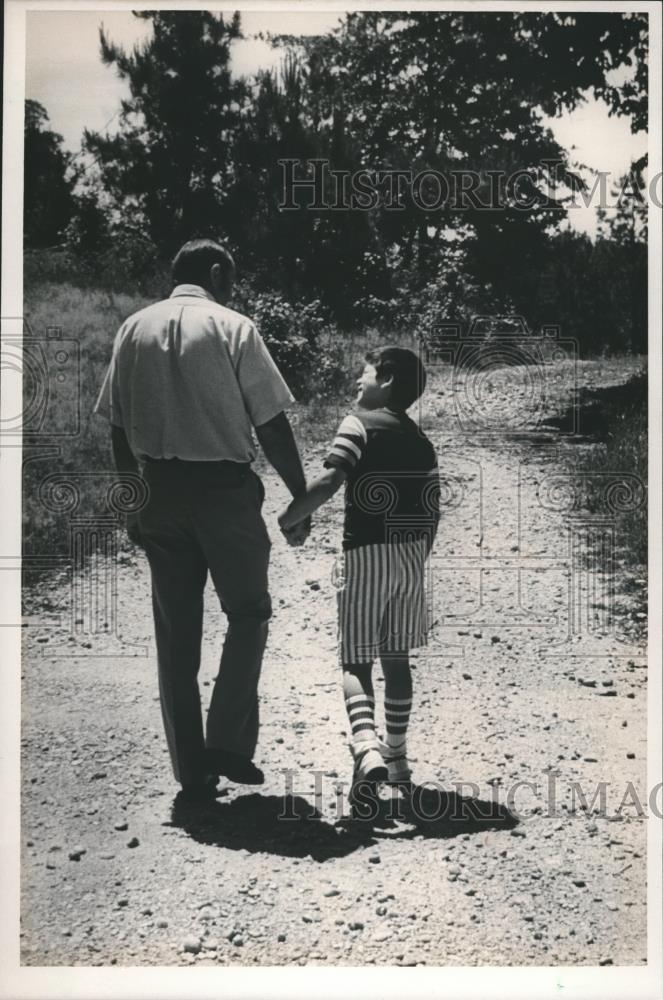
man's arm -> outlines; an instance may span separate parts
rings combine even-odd
[[[137,461],[130,447],[124,429],[116,425],[111,425],[111,441],[114,460],[117,471],[120,473],[139,474],[139,469]],[[138,545],[141,545],[137,513],[126,513],[126,525],[127,533],[131,541]]]
[[[291,529],[302,520],[308,517],[334,495],[347,478],[347,473],[342,469],[335,467],[327,469],[308,484],[304,493],[295,497],[278,519],[282,530],[287,531]]]
[[[286,414],[282,411],[270,420],[255,427],[256,435],[266,457],[295,498],[306,490],[306,482],[299,454],[292,429]],[[310,517],[305,519],[292,531],[282,528],[289,544],[295,546],[302,545],[310,533],[311,523]]]
[[[124,428],[116,425],[111,425],[111,438],[113,455],[117,472],[138,473],[138,464],[129,444]]]
[[[288,488],[294,498],[306,490],[306,481],[299,454],[290,423],[285,412],[280,412],[277,416],[255,428],[258,440],[267,459]]]

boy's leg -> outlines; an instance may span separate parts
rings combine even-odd
[[[381,749],[389,771],[389,781],[406,782],[410,780],[410,770],[407,760],[406,739],[412,703],[412,682],[408,652],[397,652],[383,655],[381,661],[385,682],[385,742]]]
[[[355,779],[376,780],[383,780],[388,776],[380,754],[375,724],[375,701],[371,675],[372,663],[343,664],[343,685],[344,697],[352,734],[352,749],[355,762]]]

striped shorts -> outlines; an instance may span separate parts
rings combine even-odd
[[[424,539],[414,542],[373,544],[345,551],[337,565],[335,580],[337,589],[339,657],[343,664],[372,662],[379,655],[390,652],[406,651],[426,644],[429,618],[425,584],[427,543]]]

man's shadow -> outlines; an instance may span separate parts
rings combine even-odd
[[[377,800],[363,808],[358,802],[353,815],[344,815],[332,823],[307,799],[293,794],[263,796],[256,793],[194,805],[176,797],[172,807],[170,825],[180,828],[199,843],[255,853],[269,853],[285,857],[309,857],[318,862],[347,856],[355,850],[376,843],[376,838],[387,835],[399,839],[411,839],[420,836],[449,839],[465,834],[480,834],[492,830],[510,830],[517,825],[517,818],[501,803],[462,796],[436,788],[413,786],[409,795]]]
[[[303,797],[294,795],[262,795],[254,793],[227,800],[213,800],[207,803],[195,805],[181,801],[179,795],[174,801],[171,812],[171,825],[182,829],[198,843],[217,846],[232,850],[246,850],[252,853],[270,853],[285,857],[309,857],[321,862],[333,857],[344,857],[359,846],[360,841],[355,833],[337,827],[323,819],[321,812]]]

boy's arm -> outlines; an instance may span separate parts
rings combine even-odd
[[[287,531],[304,519],[308,517],[334,495],[347,478],[347,473],[344,469],[333,467],[328,469],[307,484],[305,492],[295,497],[278,519],[281,529]]]
[[[437,535],[440,521],[440,499],[439,476],[439,470],[436,465],[430,475],[432,482],[437,484],[437,491],[434,492],[429,503],[429,507],[433,522],[431,534],[427,536],[427,546],[426,559],[430,555]]]

